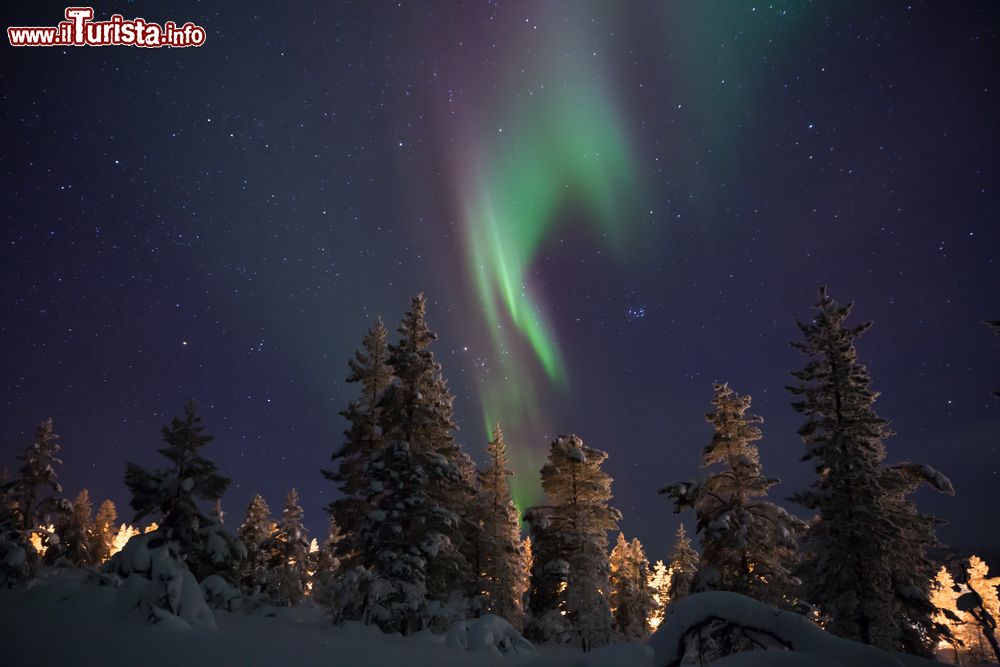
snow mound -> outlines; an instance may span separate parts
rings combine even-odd
[[[480,618],[454,624],[447,634],[445,643],[450,646],[473,652],[507,655],[534,653],[534,646],[518,633],[514,627],[504,619],[491,614],[484,614]]]
[[[216,629],[215,619],[205,600],[201,587],[175,551],[173,546],[158,530],[131,538],[121,551],[116,554],[104,565],[103,572],[119,576],[123,581],[116,595],[115,609],[122,614],[138,610],[145,612],[148,622],[182,628],[196,627]]]
[[[923,659],[887,653],[876,648],[834,636],[824,631],[805,617],[793,612],[779,610],[744,596],[726,592],[706,592],[691,595],[677,602],[672,608],[660,629],[648,642],[655,652],[654,667],[665,667],[710,664],[731,667],[783,666],[836,667],[899,667],[937,664]]]

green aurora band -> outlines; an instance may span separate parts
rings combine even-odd
[[[542,285],[533,280],[536,260],[560,223],[571,223],[570,234],[579,233],[579,223],[586,223],[617,257],[625,254],[627,221],[634,218],[627,203],[635,196],[633,151],[612,94],[593,71],[572,77],[557,77],[558,84],[533,93],[526,102],[523,97],[485,133],[489,142],[477,141],[468,154],[480,157],[479,167],[464,175],[461,199],[470,285],[485,319],[499,368],[481,378],[480,396],[487,434],[498,420],[503,424],[510,443],[518,442],[528,424],[539,425],[538,400],[540,390],[567,390],[569,378]],[[514,500],[519,508],[538,496],[536,477],[543,457],[532,448],[515,446]]]

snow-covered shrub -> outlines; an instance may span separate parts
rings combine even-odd
[[[340,573],[335,577],[322,579],[314,586],[313,596],[317,603],[328,608],[334,623],[339,625],[346,621],[359,621],[366,625],[383,620],[385,613],[383,601],[392,591],[392,586],[387,581],[363,567],[359,566]]]
[[[123,582],[117,594],[115,605],[120,612],[143,611],[151,623],[164,623],[170,626],[216,628],[214,617],[194,576],[187,568],[180,556],[174,543],[166,539],[160,531],[153,531],[132,538],[121,551],[116,554],[105,564],[103,571],[122,578]]]
[[[422,615],[427,629],[437,634],[446,634],[457,624],[467,620],[472,616],[474,606],[478,601],[457,593],[452,595],[446,600],[428,600],[425,604]]]
[[[715,663],[726,656],[753,651],[769,651],[769,655],[759,661],[748,660],[745,665],[798,664],[793,660],[784,662],[782,657],[791,653],[815,664],[874,667],[899,667],[903,664],[925,664],[920,659],[907,656],[904,663],[901,656],[883,651],[871,646],[843,639],[827,633],[805,617],[793,612],[778,609],[735,593],[714,591],[689,595],[673,604],[664,622],[648,643],[655,651],[655,664],[659,667],[683,667]],[[738,659],[731,664],[745,664]]]
[[[505,619],[491,614],[485,614],[477,619],[458,622],[451,627],[446,638],[447,645],[473,652],[505,655],[534,653],[534,646],[526,639]]]
[[[37,560],[37,555],[32,547],[18,539],[19,533],[15,531],[4,531],[0,536],[0,588],[8,588],[16,586],[30,578],[34,569],[32,563]]]
[[[228,582],[224,577],[217,575],[210,575],[201,582],[201,587],[207,605],[213,609],[219,609],[232,612],[242,609],[244,598],[242,590]]]

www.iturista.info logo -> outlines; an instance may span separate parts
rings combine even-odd
[[[171,47],[175,48],[200,47],[206,42],[206,32],[204,28],[189,22],[179,27],[174,21],[167,21],[162,25],[137,17],[128,21],[118,14],[112,15],[108,21],[93,21],[94,11],[92,7],[67,7],[65,11],[65,20],[52,27],[8,27],[7,32],[10,44],[15,47],[90,46],[135,46],[145,48]]]

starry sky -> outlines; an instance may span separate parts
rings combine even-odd
[[[913,459],[934,465],[953,478],[957,497],[917,494],[921,506],[950,521],[938,534],[955,547],[1000,547],[989,531],[1000,503],[1000,379],[1000,340],[979,322],[1000,317],[1000,40],[1000,6],[991,2],[519,2],[96,3],[94,13],[202,25],[208,37],[201,49],[72,48],[14,49],[5,44],[0,74],[0,193],[3,203],[0,300],[0,461],[11,468],[41,418],[53,416],[62,439],[66,493],[113,499],[125,513],[124,461],[156,465],[161,426],[194,396],[215,439],[209,452],[234,482],[223,502],[233,524],[258,490],[277,509],[287,488],[298,487],[312,530],[322,532],[334,487],[320,476],[345,427],[338,413],[356,393],[345,381],[347,359],[379,314],[393,330],[415,292],[426,292],[437,354],[456,399],[460,442],[481,461],[489,423],[503,422],[517,475],[515,493],[520,506],[539,500],[537,474],[552,436],[571,431],[605,451],[625,534],[642,539],[652,559],[664,557],[679,519],[655,490],[669,481],[696,475],[713,381],[729,381],[765,419],[761,454],[767,473],[783,478],[779,499],[810,482],[785,384],[804,361],[789,345],[823,285],[876,325],[859,344],[881,397],[877,407],[898,434],[887,443],[890,461]],[[7,3],[3,25],[54,25],[63,15],[57,3]]]

